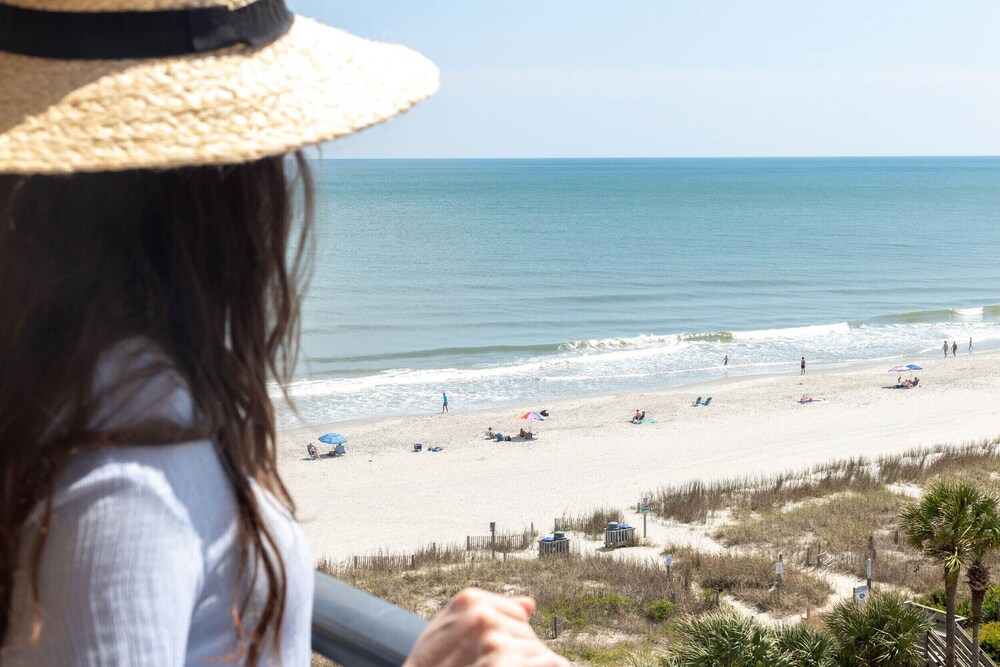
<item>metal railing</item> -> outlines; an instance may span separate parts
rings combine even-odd
[[[361,591],[320,572],[315,572],[315,594],[312,621],[312,650],[347,667],[400,667],[406,659],[420,634],[427,625],[427,621],[394,605]]]

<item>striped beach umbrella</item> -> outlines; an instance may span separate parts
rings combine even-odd
[[[543,416],[533,411],[529,411],[518,416],[518,419],[530,421],[544,421],[545,419]],[[529,432],[531,432],[531,427],[529,423]]]

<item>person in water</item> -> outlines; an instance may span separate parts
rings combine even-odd
[[[292,14],[282,0],[17,0],[0,8],[17,11],[16,30],[0,30],[0,385],[0,663],[5,667],[76,665],[310,665],[315,564],[279,472],[275,414],[268,387],[290,383],[299,347],[300,313],[312,244],[313,188],[301,148],[338,138],[406,110],[436,91],[439,71],[426,58],[399,45],[371,42]],[[457,594],[425,628],[406,659],[405,667],[496,664],[565,667],[569,664],[539,641],[528,621],[536,607],[533,600],[468,589]]]

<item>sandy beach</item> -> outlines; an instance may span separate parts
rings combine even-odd
[[[1000,435],[1000,384],[992,370],[1000,355],[994,352],[939,359],[915,359],[923,368],[918,389],[887,389],[897,378],[886,372],[892,362],[813,372],[735,378],[651,393],[621,394],[462,413],[459,397],[452,397],[452,413],[333,423],[279,433],[279,469],[298,507],[298,515],[316,558],[338,559],[379,550],[404,552],[422,544],[464,541],[466,535],[488,535],[489,521],[496,521],[499,531],[517,531],[531,523],[545,531],[557,516],[581,514],[602,506],[633,506],[646,490],[682,481],[770,473],[840,458],[896,452],[918,446],[974,440]],[[346,457],[307,461],[305,443],[329,429],[348,436]],[[515,418],[520,411],[548,408],[551,416],[546,422],[530,422],[537,437],[532,441],[492,442],[483,438],[486,427],[512,434],[529,423]],[[630,424],[628,420],[638,408],[657,423]],[[411,452],[416,442],[444,447],[441,452]],[[690,406],[698,395],[714,397],[708,408]],[[799,404],[802,394],[824,399],[822,403]]]

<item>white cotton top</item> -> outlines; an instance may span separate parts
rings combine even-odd
[[[0,654],[2,667],[141,665],[204,667],[234,654],[238,648],[230,609],[239,567],[236,499],[211,441],[206,440],[178,445],[113,447],[76,456],[58,480],[50,527],[38,574],[40,607],[44,623],[37,643],[30,644],[33,615],[28,563],[31,540],[23,540],[14,582],[10,631]],[[167,417],[189,425],[195,415],[191,395],[175,374],[165,372],[137,383],[115,383],[129,368],[163,358],[132,342],[119,347],[101,362],[95,386],[103,391],[94,422],[116,427],[138,417]],[[310,660],[313,565],[303,534],[289,513],[268,493],[254,486],[263,515],[284,561],[287,589],[279,652],[271,642],[266,647],[260,665],[306,666]],[[258,610],[266,597],[265,576],[262,570],[253,599]],[[28,521],[27,534],[33,535],[43,511],[39,506]]]

